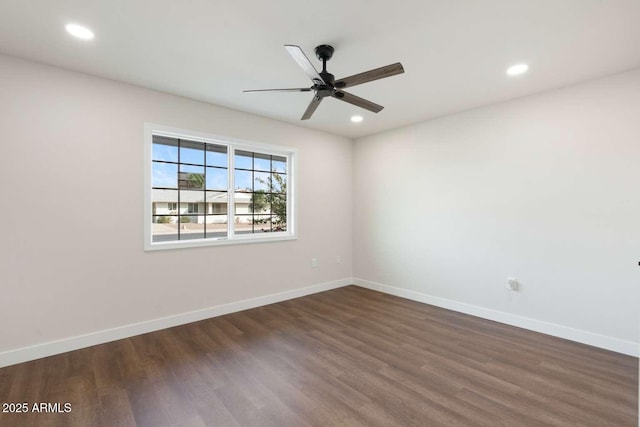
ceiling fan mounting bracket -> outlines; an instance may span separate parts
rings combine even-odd
[[[332,57],[334,52],[334,48],[332,46],[328,45],[320,45],[315,48],[315,53],[318,59],[324,62],[330,60]]]

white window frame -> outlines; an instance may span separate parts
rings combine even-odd
[[[297,239],[296,214],[295,166],[297,154],[297,149],[258,142],[247,141],[234,138],[181,129],[145,122],[144,132],[144,250],[149,251],[199,247],[284,241]],[[152,148],[154,135],[185,139],[198,142],[211,143],[226,146],[228,155],[227,237],[223,238],[190,239],[174,241],[158,242],[152,242]],[[267,233],[239,234],[234,233],[235,214],[234,156],[236,150],[247,151],[287,157],[287,230],[282,232],[275,231]]]

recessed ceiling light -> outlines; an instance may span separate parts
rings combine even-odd
[[[507,69],[506,73],[511,76],[519,75],[524,73],[528,71],[529,66],[527,64],[521,63],[522,64],[517,64],[512,66]]]
[[[83,26],[75,24],[67,24],[65,27],[66,31],[75,37],[85,40],[90,40],[94,38],[94,33],[89,29]]]
[[[355,123],[358,123],[363,121],[363,117],[359,115],[355,115],[351,117],[351,121]]]

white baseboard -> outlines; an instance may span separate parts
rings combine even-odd
[[[83,335],[71,337],[7,351],[0,353],[0,367],[3,367],[104,343],[206,319],[253,308],[300,297],[349,285],[353,283],[351,277],[339,280],[333,281],[240,301],[207,308],[151,320],[95,332]]]
[[[636,357],[640,356],[640,345],[636,342],[623,340],[603,335],[539,320],[516,315],[434,296],[422,293],[362,279],[354,278],[354,284],[361,287],[432,305],[502,323],[589,345]]]
[[[638,343],[623,340],[551,323],[460,302],[357,278],[346,278],[338,280],[212,307],[160,318],[77,336],[7,351],[0,353],[0,367],[7,366],[113,341],[206,319],[317,293],[353,284],[362,287],[471,315],[526,329],[637,357],[640,356],[640,348]]]

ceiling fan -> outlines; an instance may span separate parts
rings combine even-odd
[[[300,120],[308,120],[316,110],[322,99],[329,96],[376,113],[380,112],[384,107],[344,91],[342,89],[403,73],[404,69],[400,62],[367,71],[347,77],[335,80],[334,75],[328,72],[326,68],[326,62],[332,58],[335,49],[329,45],[320,45],[315,48],[316,57],[321,60],[323,64],[322,72],[318,72],[300,47],[295,45],[284,45],[288,52],[313,82],[313,86],[309,88],[271,89],[247,90],[243,92],[265,92],[269,91],[288,92],[314,92],[314,96]]]

